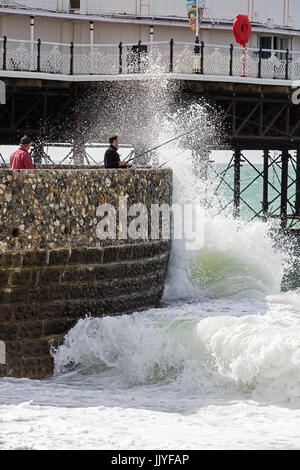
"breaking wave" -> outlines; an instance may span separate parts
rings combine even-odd
[[[101,387],[134,387],[155,385],[173,387],[183,393],[207,394],[212,391],[223,393],[229,390],[255,397],[261,396],[269,400],[289,401],[300,399],[300,292],[281,294],[281,283],[284,270],[284,255],[274,249],[274,243],[268,235],[269,224],[259,222],[247,223],[232,218],[229,214],[217,214],[212,182],[198,182],[191,169],[193,165],[187,165],[188,154],[179,159],[173,159],[170,163],[174,171],[174,201],[182,205],[191,201],[200,207],[201,224],[198,228],[196,249],[187,249],[186,240],[174,240],[164,297],[165,307],[118,318],[109,317],[100,319],[88,318],[79,321],[66,337],[64,344],[54,353],[56,375],[72,373],[97,376]],[[164,150],[164,160],[173,154],[173,149],[169,153]]]
[[[101,319],[88,318],[79,321],[66,337],[64,345],[59,348],[55,356],[56,373],[61,374],[73,371],[85,375],[97,375],[105,381],[109,377],[109,382],[124,387],[159,384],[167,384],[177,387],[184,393],[207,393],[212,390],[228,390],[261,396],[270,400],[285,401],[300,399],[300,329],[299,294],[295,293],[289,295],[269,297],[265,302],[261,301],[255,303],[234,297],[224,302],[208,300],[198,304],[183,304],[168,308],[148,311],[118,318],[109,317]]]

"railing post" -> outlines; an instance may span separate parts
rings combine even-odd
[[[200,50],[199,45],[199,36],[196,36],[195,43],[194,52],[195,54],[199,54]]]
[[[233,76],[233,53],[234,47],[232,43],[230,46],[230,66],[229,75],[232,76]]]
[[[285,75],[285,79],[288,80],[289,78],[289,50],[287,47],[286,52],[286,64]]]
[[[262,78],[262,45],[259,49],[259,54],[258,71],[258,78]]]
[[[75,43],[71,42],[70,51],[70,75],[73,75],[74,73],[74,44]]]
[[[173,37],[170,41],[170,59],[169,72],[172,73],[173,73],[174,69],[174,42]]]
[[[93,75],[94,73],[94,21],[90,21],[90,57],[91,61],[90,74]]]
[[[3,70],[6,70],[7,68],[7,38],[6,34],[3,38]]]
[[[34,71],[34,40],[35,22],[35,17],[33,16],[30,17],[31,36],[30,51],[31,51],[30,56],[30,70],[33,71]]]
[[[138,73],[142,72],[141,71],[141,46],[142,42],[143,41],[139,40],[138,45]]]
[[[200,65],[200,74],[204,74],[204,41],[201,41],[201,48]]]
[[[119,44],[119,74],[121,75],[123,72],[123,44],[121,41]]]
[[[41,70],[41,39],[38,39],[37,44],[37,72],[40,72]]]

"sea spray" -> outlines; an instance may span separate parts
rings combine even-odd
[[[298,354],[298,342],[293,340],[291,349],[286,346],[292,334],[297,335],[300,328],[297,307],[294,329],[280,322],[274,326],[273,313],[281,310],[277,302],[265,297],[269,294],[280,296],[280,288],[283,271],[283,257],[280,250],[275,250],[273,240],[269,237],[270,225],[260,221],[248,223],[233,218],[229,209],[220,213],[222,202],[214,189],[220,182],[210,175],[208,167],[210,152],[220,137],[221,119],[209,105],[198,99],[188,105],[174,99],[176,91],[167,80],[157,81],[147,77],[134,88],[118,85],[119,96],[124,105],[118,109],[115,98],[116,89],[109,88],[98,118],[93,122],[93,133],[112,111],[122,136],[132,142],[143,134],[145,147],[165,141],[189,129],[196,129],[193,134],[163,149],[159,155],[159,165],[167,162],[174,172],[174,202],[184,207],[192,202],[201,219],[194,248],[187,248],[187,238],[174,239],[167,282],[164,295],[165,308],[124,317],[80,320],[66,337],[64,344],[54,353],[56,376],[70,373],[96,377],[100,387],[119,387],[166,386],[181,393],[250,393],[260,390],[268,390],[269,385],[280,388],[283,375],[282,361],[276,366],[276,336],[282,334],[283,339],[279,348],[280,355],[286,347],[290,373],[296,376],[294,387],[298,390],[298,377],[293,372],[294,354]],[[274,337],[273,353],[263,354],[264,340],[259,330],[265,330],[265,340],[270,341]],[[291,312],[293,308],[286,297],[282,309]],[[282,393],[283,400],[289,399],[290,392]],[[268,359],[273,355],[274,367]],[[195,225],[192,219],[190,225]]]
[[[230,212],[223,214],[218,214],[220,205],[214,191],[216,181],[202,180],[196,177],[191,168],[187,166],[187,159],[178,159],[169,163],[174,172],[174,201],[183,207],[189,202],[201,209],[202,218],[198,240],[203,242],[193,251],[186,250],[186,240],[173,240],[170,268],[165,291],[165,300],[176,300],[176,298],[198,298],[202,296],[217,297],[232,295],[245,291],[250,292],[267,293],[280,291],[283,272],[283,262],[286,257],[283,253],[275,248],[274,240],[269,236],[270,224],[260,221],[248,223],[240,219],[233,218]]]

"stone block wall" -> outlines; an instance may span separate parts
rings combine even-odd
[[[53,363],[50,350],[60,344],[64,336],[77,321],[87,315],[96,316],[127,314],[145,308],[159,305],[163,292],[171,245],[170,240],[98,240],[96,233],[97,220],[96,211],[100,203],[109,202],[117,208],[119,195],[128,195],[128,204],[143,203],[150,209],[152,203],[166,203],[171,205],[172,195],[172,174],[170,170],[127,170],[123,171],[91,169],[20,171],[2,170],[0,172],[0,370],[0,376],[42,378],[53,373]]]

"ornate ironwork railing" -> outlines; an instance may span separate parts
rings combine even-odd
[[[201,43],[199,48],[195,49],[195,45],[191,43],[168,41],[132,44],[92,44],[56,43],[50,42],[9,39],[5,35],[0,41],[0,69],[11,71],[25,71],[64,75],[116,75],[152,73],[197,74],[207,75],[243,77],[243,51],[241,47],[232,45],[228,46]],[[285,50],[273,50],[246,48],[246,77],[252,78],[294,80],[300,79],[300,52]]]

